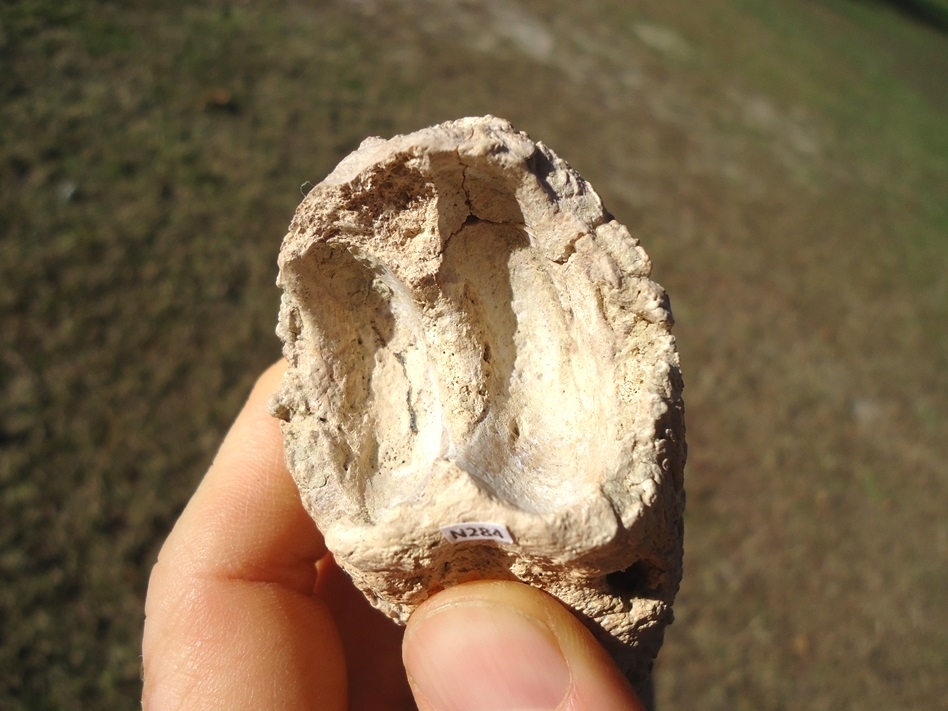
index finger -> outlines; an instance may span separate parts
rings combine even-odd
[[[325,555],[326,549],[321,536],[302,506],[297,489],[285,465],[279,422],[269,415],[266,403],[278,386],[287,365],[282,360],[269,368],[258,380],[243,409],[225,439],[207,474],[168,539],[159,557],[174,556],[177,566],[186,565],[192,574],[273,583],[308,593],[312,591],[314,576],[312,563]]]
[[[160,552],[149,583],[143,644],[144,682],[143,702],[146,709],[171,708],[284,708],[346,708],[346,677],[344,657],[338,633],[326,604],[312,594],[316,575],[314,563],[327,552],[321,537],[304,509],[292,479],[284,464],[280,426],[267,412],[267,398],[276,388],[285,366],[281,361],[263,374],[223,443],[209,471]]]

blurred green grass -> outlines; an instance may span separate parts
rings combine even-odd
[[[275,256],[304,182],[316,183],[366,135],[391,135],[445,119],[489,112],[508,118],[572,162],[643,242],[672,298],[685,370],[691,451],[685,582],[656,676],[660,708],[785,708],[806,698],[808,708],[944,707],[948,618],[944,610],[948,533],[944,522],[948,343],[948,48],[945,35],[875,2],[815,1],[516,3],[289,2],[276,8],[253,2],[66,2],[13,2],[0,5],[0,626],[0,705],[4,708],[111,708],[137,703],[143,594],[157,549],[194,487],[257,372],[277,357]]]

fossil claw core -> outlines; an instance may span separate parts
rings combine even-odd
[[[517,580],[543,588],[574,610],[638,684],[646,678],[662,638],[681,577],[684,441],[682,386],[666,293],[648,278],[650,261],[626,228],[614,221],[590,186],[558,156],[503,120],[488,116],[454,121],[389,140],[369,138],[304,199],[281,248],[279,285],[284,290],[278,329],[290,367],[270,409],[283,421],[288,462],[304,501],[336,559],[375,606],[403,624],[420,601],[446,586],[481,578]]]

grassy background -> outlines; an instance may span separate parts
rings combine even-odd
[[[0,8],[0,708],[129,708],[138,698],[143,594],[157,549],[205,469],[255,375],[277,356],[275,257],[304,182],[316,183],[366,135],[390,135],[462,115],[494,113],[550,145],[593,183],[611,210],[641,239],[672,299],[685,372],[690,446],[685,580],[656,673],[658,709],[948,708],[948,543],[945,421],[948,407],[948,36],[882,4],[849,0],[714,0],[399,2],[395,0],[167,3],[21,0]]]

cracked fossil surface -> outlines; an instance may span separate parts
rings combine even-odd
[[[552,151],[500,119],[491,116],[458,120],[387,140],[369,138],[307,195],[295,214],[279,256],[282,301],[278,329],[290,367],[270,409],[283,421],[287,461],[304,501],[338,562],[375,606],[402,624],[421,601],[444,587],[479,578],[518,580],[548,591],[576,612],[638,685],[645,681],[662,639],[681,576],[685,446],[681,378],[667,296],[649,277],[651,263],[637,241],[607,212],[591,186]]]

